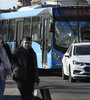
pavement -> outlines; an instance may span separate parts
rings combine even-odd
[[[4,94],[3,100],[21,100],[21,97],[16,85],[16,82],[11,79],[7,79],[9,80],[6,80],[6,86]]]

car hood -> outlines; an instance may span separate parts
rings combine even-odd
[[[90,56],[84,56],[86,55],[82,56],[73,56],[72,59],[78,61],[79,62],[83,62],[90,63]]]

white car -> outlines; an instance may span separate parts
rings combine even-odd
[[[70,82],[74,82],[78,79],[90,78],[90,45],[89,41],[88,43],[84,42],[86,43],[75,43],[71,44],[67,51],[64,55],[62,59],[62,77],[63,79],[67,79],[68,78]]]

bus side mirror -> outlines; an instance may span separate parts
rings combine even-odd
[[[50,31],[48,32],[53,32],[54,26],[53,22],[52,24],[51,22]]]

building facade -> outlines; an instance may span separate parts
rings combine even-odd
[[[67,5],[88,5],[88,1],[86,0],[18,0],[18,6],[23,7],[28,6],[39,5],[50,4],[54,4],[55,6],[55,4],[64,6]]]
[[[65,5],[78,5],[76,4],[81,5],[87,5],[88,3],[88,1],[86,0],[32,0],[31,2],[32,6],[34,4],[43,4],[41,5],[46,4],[52,4]]]

